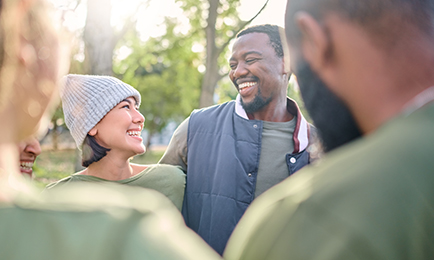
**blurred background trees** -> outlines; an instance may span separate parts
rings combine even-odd
[[[137,88],[143,96],[141,111],[146,119],[145,128],[148,132],[148,141],[155,134],[160,132],[171,121],[178,123],[190,114],[193,109],[207,106],[234,98],[235,94],[227,82],[221,82],[222,90],[215,92],[219,83],[228,73],[227,61],[229,50],[228,46],[238,31],[244,28],[266,7],[268,0],[264,0],[248,20],[242,20],[238,12],[241,0],[176,0],[172,1],[178,11],[178,15],[165,17],[159,24],[160,36],[143,38],[138,30],[140,20],[148,8],[162,0],[122,1],[96,0],[51,0],[63,20],[62,26],[66,27],[74,36],[70,73],[102,75],[113,75]],[[112,14],[119,9],[127,7],[130,11],[114,24]],[[53,129],[57,129],[59,122],[63,124],[60,107],[52,121]]]
[[[50,0],[54,7],[54,13],[61,22],[55,24],[67,31],[71,52],[69,73],[103,75],[112,75],[134,86],[142,94],[142,103],[139,111],[146,117],[144,139],[149,152],[142,156],[135,157],[132,162],[148,164],[157,162],[164,151],[151,142],[154,136],[166,136],[166,143],[174,128],[191,113],[194,109],[235,99],[237,92],[227,76],[229,69],[228,62],[232,42],[238,31],[251,23],[256,24],[270,23],[283,26],[284,14],[286,0]],[[49,143],[37,160],[35,167],[35,181],[41,188],[51,182],[67,176],[81,168],[80,152],[75,145],[64,123],[62,108],[60,104],[52,119],[49,134],[43,142]],[[288,86],[288,95],[296,100],[303,108],[297,87],[291,81]],[[70,138],[66,146],[64,142]]]
[[[240,30],[249,25],[270,4],[279,4],[279,8],[284,9],[285,0],[256,0],[252,2],[248,0],[51,0],[64,27],[74,36],[71,41],[72,47],[70,73],[102,75],[112,75],[137,88],[143,97],[140,110],[146,118],[145,127],[147,134],[147,148],[151,145],[152,137],[160,132],[171,123],[178,124],[190,114],[193,109],[199,108],[234,99],[237,93],[227,76],[229,70],[228,61],[232,41]],[[52,120],[52,132],[57,133],[59,127],[64,128],[61,105]],[[241,15],[240,6],[248,4],[253,8],[248,15]],[[171,12],[164,17],[156,16],[162,10]],[[298,99],[296,88],[290,88],[291,95]],[[57,137],[53,139],[53,148],[57,147]]]

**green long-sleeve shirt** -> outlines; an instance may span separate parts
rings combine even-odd
[[[74,260],[78,259],[95,260],[124,260],[147,259],[157,260],[176,259],[217,259],[221,259],[203,240],[186,227],[180,213],[170,201],[162,195],[154,190],[104,183],[99,184],[79,182],[68,185],[59,189],[50,190],[42,194],[21,195],[9,202],[0,202],[0,259],[17,260],[46,260],[51,259]]]
[[[359,259],[434,259],[434,103],[407,115],[402,115],[388,122],[374,133],[337,150],[324,157],[321,162],[305,168],[259,197],[246,212],[236,228],[228,243],[224,256],[227,260],[241,260],[314,259],[318,260]]]
[[[66,184],[80,182],[115,183],[152,189],[162,193],[174,203],[179,210],[181,210],[183,201],[185,185],[185,173],[180,169],[182,168],[170,165],[159,164],[155,165],[151,165],[141,172],[129,178],[116,181],[106,180],[98,177],[80,174],[80,172],[71,175],[56,182],[47,185],[46,189],[49,190],[55,187],[62,187]]]

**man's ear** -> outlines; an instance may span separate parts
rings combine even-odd
[[[98,131],[96,127],[94,127],[87,133],[91,136],[95,136],[96,135]]]
[[[285,32],[283,28],[279,28],[279,32],[281,40],[282,50],[283,50],[282,65],[282,69],[284,74],[290,75],[290,60],[289,49],[287,41]]]
[[[326,63],[326,54],[328,45],[328,41],[327,36],[324,30],[318,22],[309,14],[305,12],[298,12],[295,16],[296,23],[299,29],[302,34],[301,45],[301,50],[305,59],[306,59],[312,68],[312,69],[317,70]]]

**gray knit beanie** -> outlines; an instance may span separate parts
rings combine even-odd
[[[108,76],[80,75],[70,74],[64,77],[64,84],[60,92],[65,120],[65,122],[71,133],[75,141],[78,148],[81,149],[84,140],[88,132],[113,108],[123,100],[129,97],[134,97],[139,106],[141,99],[140,93],[131,86],[114,77]]]

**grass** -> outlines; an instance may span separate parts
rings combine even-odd
[[[53,151],[52,150],[44,151],[37,158],[34,167],[34,182],[36,186],[42,189],[48,184],[56,181],[75,173],[76,150],[72,149],[63,150]],[[159,151],[148,150],[145,154],[134,157],[132,161],[133,163],[144,164],[154,164],[158,162],[162,155],[163,155],[164,151]]]

